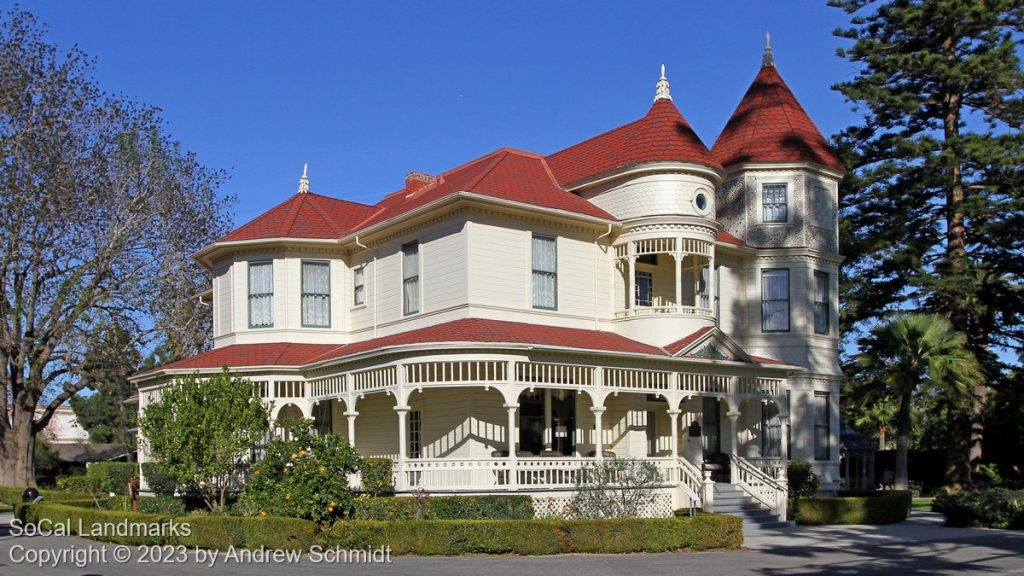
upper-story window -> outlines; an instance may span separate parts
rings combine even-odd
[[[353,271],[353,306],[361,306],[365,304],[365,266],[360,266]]]
[[[532,299],[534,308],[549,309],[553,310],[557,308],[557,245],[556,238],[547,236],[535,235],[532,238]]]
[[[273,314],[273,295],[274,291],[273,262],[249,262],[248,269],[249,328],[256,328],[272,327],[274,323]]]
[[[789,269],[764,269],[762,273],[761,283],[762,291],[762,332],[788,332],[790,328]]]
[[[818,334],[828,334],[830,329],[829,298],[829,275],[824,272],[814,272],[814,331]]]
[[[406,316],[420,311],[420,287],[419,242],[412,242],[402,246],[403,302],[403,311]]]
[[[788,221],[787,187],[786,183],[778,183],[774,184],[764,184],[762,188],[763,223],[784,223]]]
[[[304,261],[301,264],[301,310],[302,326],[307,327],[330,327],[330,267],[329,262]]]
[[[637,270],[635,273],[635,304],[638,306],[653,306],[653,273],[649,271]]]

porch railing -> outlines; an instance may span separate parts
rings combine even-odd
[[[756,500],[768,507],[781,519],[785,521],[788,493],[788,489],[784,480],[778,480],[771,477],[749,461],[736,455],[730,455],[733,483]]]
[[[778,481],[783,478],[786,473],[786,462],[780,457],[757,457],[755,458],[746,458],[746,461],[774,480]]]

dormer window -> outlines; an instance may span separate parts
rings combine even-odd
[[[788,220],[787,187],[786,183],[777,183],[773,184],[764,184],[762,188],[762,197],[763,223],[786,223]]]
[[[248,270],[249,328],[264,328],[273,327],[274,323],[273,316],[273,295],[274,291],[273,262],[249,262]]]
[[[302,326],[307,327],[330,327],[330,266],[328,262],[304,261],[301,264],[301,304]]]

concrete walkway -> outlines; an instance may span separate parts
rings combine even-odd
[[[764,575],[985,574],[1024,574],[1024,532],[943,528],[938,514],[916,512],[912,520],[890,526],[798,527],[748,533],[746,550],[680,554],[580,555],[541,557],[491,556],[441,557],[397,557],[389,564],[355,565],[313,561],[307,556],[296,562],[243,562],[221,559],[211,568],[201,564],[193,551],[164,564],[139,563],[140,549],[131,548],[132,558],[126,562],[88,562],[83,567],[60,561],[56,566],[35,566],[22,560],[30,550],[57,553],[72,550],[104,551],[112,559],[115,547],[77,538],[11,536],[6,525],[12,517],[0,514],[0,576],[77,576],[90,573],[111,576],[146,574],[150,576],[206,574],[229,575],[314,575],[338,573],[429,576],[557,574],[567,576],[644,575]]]

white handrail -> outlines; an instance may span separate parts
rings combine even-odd
[[[767,506],[784,521],[785,519],[788,490],[785,484],[772,478],[743,458],[735,455],[729,455],[732,466],[732,482],[756,500]]]
[[[700,469],[683,457],[678,458],[678,467],[681,473],[679,479],[690,492],[697,495],[699,504],[703,507],[704,480]]]

